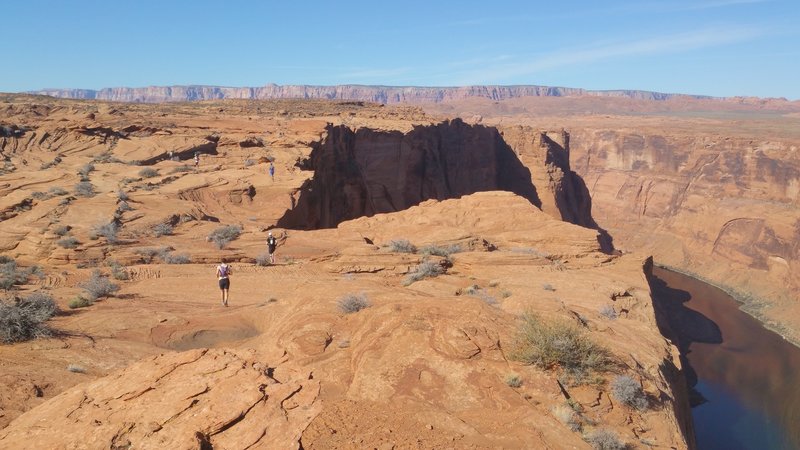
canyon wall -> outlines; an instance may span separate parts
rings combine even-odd
[[[513,127],[500,131],[493,127],[470,125],[456,119],[428,126],[416,126],[408,133],[361,128],[354,130],[344,125],[328,126],[326,138],[313,144],[310,156],[297,164],[301,169],[313,171],[313,176],[298,191],[293,207],[277,224],[282,227],[308,229],[331,228],[346,220],[383,213],[400,211],[429,199],[444,200],[483,191],[502,190],[516,193],[555,218],[590,228],[598,228],[591,216],[591,203],[586,185],[569,167],[569,136],[565,131],[543,132],[525,127]],[[610,251],[610,241],[601,238],[604,249]]]
[[[104,100],[130,102],[167,102],[224,99],[272,99],[289,98],[343,100],[355,100],[389,104],[406,103],[437,103],[472,98],[484,98],[496,101],[524,97],[602,96],[607,97],[620,97],[647,100],[664,100],[676,98],[709,99],[711,97],[677,94],[671,94],[634,90],[593,91],[577,88],[526,85],[518,86],[505,86],[495,85],[452,87],[406,87],[351,85],[324,86],[268,84],[260,87],[182,86],[119,87],[96,90],[84,89],[43,89],[29,93],[63,98]]]
[[[796,342],[800,336],[800,177],[800,143],[789,139],[756,139],[726,134],[672,133],[668,130],[580,128],[572,130],[573,165],[588,185],[594,201],[593,215],[600,225],[608,229],[620,249],[654,253],[656,262],[705,279],[732,292],[745,302],[744,309],[760,318],[768,325]]]

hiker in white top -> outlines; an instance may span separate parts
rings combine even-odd
[[[232,272],[232,267],[223,262],[216,267],[216,274],[218,278],[219,284],[220,289],[222,293],[222,302],[223,306],[228,306],[228,302],[230,282],[229,278]]]

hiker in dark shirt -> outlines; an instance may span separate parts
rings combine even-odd
[[[269,256],[270,264],[275,264],[275,251],[277,246],[277,242],[276,238],[272,234],[272,232],[269,232],[268,237],[266,242],[267,244]]]

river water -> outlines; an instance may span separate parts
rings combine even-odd
[[[657,308],[666,314],[660,315],[659,324],[667,336],[671,329],[685,358],[687,377],[692,393],[692,411],[698,450],[747,450],[800,449],[800,349],[764,327],[756,320],[739,310],[735,300],[719,289],[688,276],[654,267],[653,293]]]

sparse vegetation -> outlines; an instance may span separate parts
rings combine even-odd
[[[600,450],[625,450],[627,446],[614,432],[606,429],[598,429],[584,436],[584,440],[591,445],[593,449]]]
[[[170,252],[163,252],[159,255],[163,262],[167,264],[187,264],[191,263],[191,258],[188,254],[184,253],[180,253],[174,254]]]
[[[271,264],[269,254],[266,252],[258,255],[255,259],[257,265],[260,266],[268,266]]]
[[[145,167],[138,172],[138,175],[143,178],[150,178],[155,177],[159,175],[159,173],[156,169],[149,167]]]
[[[122,281],[130,279],[130,275],[126,269],[120,264],[116,261],[110,260],[107,264],[111,271],[111,274],[114,279]]]
[[[407,286],[425,278],[434,277],[444,273],[444,268],[438,263],[428,260],[423,260],[415,269],[415,270],[409,273],[404,280],[403,284]]]
[[[541,286],[544,290],[553,292],[557,290],[549,283],[545,283]]]
[[[171,250],[169,247],[148,247],[146,248],[141,248],[134,251],[134,253],[141,256],[143,263],[148,264],[152,262],[155,257],[162,254],[167,253]]]
[[[167,235],[173,235],[173,226],[167,223],[161,223],[153,226],[153,232],[155,237],[159,237]]]
[[[10,258],[3,256],[0,260],[0,289],[9,290],[15,285],[26,281],[28,274],[26,271],[19,269],[16,261]]]
[[[515,374],[508,374],[505,378],[505,383],[510,387],[514,388],[518,388],[522,386],[522,380],[519,375]]]
[[[510,354],[511,358],[519,361],[546,369],[560,368],[570,372],[601,371],[606,369],[610,363],[609,352],[604,348],[594,343],[578,328],[572,324],[558,321],[554,322],[543,322],[537,315],[527,313],[522,316],[522,322],[517,332]]]
[[[78,239],[72,236],[68,236],[61,239],[56,242],[61,247],[69,249],[73,249],[77,247],[79,243]]]
[[[617,313],[612,305],[605,305],[600,308],[599,313],[603,316],[611,320],[613,320],[617,318],[618,317]]]
[[[388,246],[391,251],[397,253],[416,253],[417,249],[411,242],[405,239],[397,239],[389,242]]]
[[[120,189],[117,194],[118,201],[127,201],[130,199],[129,198],[128,194],[124,191]]]
[[[91,163],[87,163],[79,168],[78,173],[81,177],[81,181],[85,181],[83,182],[89,181],[89,173],[90,173],[95,170],[95,166]]]
[[[94,188],[90,182],[86,181],[82,181],[75,185],[75,194],[79,196],[86,197],[91,197],[95,195]]]
[[[172,171],[172,173],[188,172],[192,170],[188,165],[180,165],[182,166],[175,167]]]
[[[103,275],[99,270],[94,270],[90,278],[85,282],[79,285],[85,290],[86,298],[92,302],[99,298],[111,296],[115,292],[119,290],[119,285],[110,281],[107,276]]]
[[[498,303],[496,299],[485,290],[476,285],[472,285],[465,290],[466,294],[480,299],[486,303],[493,306]]]
[[[444,257],[448,257],[454,253],[458,253],[462,251],[461,246],[457,244],[442,246],[428,245],[423,247],[419,249],[419,253],[426,255],[430,255]]]
[[[346,295],[338,300],[337,305],[340,311],[346,314],[357,312],[370,306],[370,303],[367,298],[366,294],[362,293],[358,294],[351,294]]]
[[[67,225],[63,225],[63,226],[56,227],[53,231],[53,233],[59,236],[64,236],[68,234],[71,229],[71,227]]]
[[[73,299],[68,303],[68,307],[71,309],[76,309],[90,306],[93,302],[81,296],[77,296],[77,297]]]
[[[244,167],[250,167],[258,163],[254,160],[250,159],[246,159],[244,162]]]
[[[240,236],[242,229],[239,225],[226,225],[216,229],[208,236],[209,240],[215,244],[219,249],[223,249],[228,243],[236,239]]]
[[[68,194],[68,191],[60,187],[52,187],[48,189],[48,194],[51,196],[60,196]]]
[[[552,413],[557,419],[568,427],[569,427],[571,431],[578,431],[581,426],[579,417],[577,413],[570,406],[564,405],[558,405],[552,409]]]
[[[119,227],[115,222],[110,222],[106,224],[99,224],[94,226],[92,232],[89,236],[93,239],[97,239],[99,237],[105,237],[108,242],[112,244],[117,242],[117,235]]]
[[[50,335],[50,330],[42,324],[57,313],[58,309],[52,297],[44,293],[36,292],[17,300],[12,304],[0,303],[0,341],[6,344],[23,341]]]
[[[623,403],[631,407],[641,411],[646,409],[648,405],[647,398],[639,383],[631,377],[626,375],[621,375],[614,378],[611,384],[611,393],[614,398]]]
[[[132,211],[133,209],[129,204],[127,201],[120,201],[117,206],[117,211],[121,213],[121,212]]]

